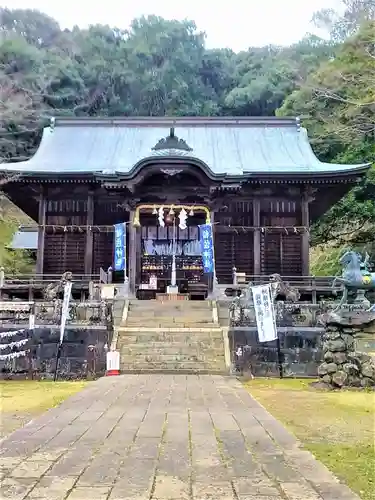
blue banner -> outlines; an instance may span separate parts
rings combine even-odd
[[[126,266],[126,227],[125,223],[114,224],[115,232],[115,237],[114,235],[115,240],[114,245],[114,271],[121,271],[125,270]]]
[[[212,273],[214,270],[214,260],[213,243],[212,224],[206,224],[199,226],[200,232],[200,241],[202,256],[203,263],[204,273]]]

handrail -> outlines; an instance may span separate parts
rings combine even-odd
[[[320,290],[332,289],[335,278],[335,276],[316,276],[312,275],[308,276],[291,276],[281,275],[282,282],[287,282],[292,286],[299,287],[303,289]],[[245,273],[240,273],[234,268],[231,276],[228,272],[226,276],[221,276],[224,279],[220,280],[220,275],[218,277],[219,285],[230,287],[232,286],[240,288],[247,286],[250,282],[255,285],[268,283],[270,280],[270,275],[253,275]],[[342,284],[338,283],[333,287],[338,290],[342,288]],[[243,281],[239,282],[238,277],[242,277]],[[221,281],[225,281],[225,283],[221,283]]]
[[[0,269],[0,289],[10,285],[45,285],[49,283],[53,283],[61,281],[61,274],[19,274],[7,275],[4,271]],[[92,282],[95,283],[99,283],[101,279],[104,279],[104,273],[100,274],[73,274],[72,279],[72,283],[81,283],[79,282],[88,283]]]

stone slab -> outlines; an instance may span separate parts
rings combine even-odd
[[[290,433],[249,395],[239,381],[228,377],[208,375],[154,374],[105,377],[91,384],[79,394],[65,401],[62,405],[3,440],[0,461],[2,479],[1,498],[19,500],[172,500],[358,500],[358,496],[340,482],[307,451],[299,448],[299,444]]]

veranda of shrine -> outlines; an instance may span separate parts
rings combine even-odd
[[[56,118],[46,127],[38,150],[30,160],[1,165],[2,175],[9,180],[3,189],[10,200],[35,221],[35,227],[23,227],[22,231],[37,231],[36,275],[19,279],[38,281],[58,279],[65,271],[72,271],[75,280],[85,287],[90,280],[107,279],[107,271],[113,265],[114,223],[126,222],[126,272],[113,274],[113,281],[123,282],[127,276],[131,294],[140,296],[140,290],[147,290],[151,277],[157,277],[157,292],[164,293],[171,279],[171,243],[173,239],[179,250],[176,255],[177,281],[180,293],[209,295],[215,285],[226,286],[233,284],[233,269],[246,281],[263,281],[276,272],[309,292],[331,287],[327,280],[311,280],[309,265],[310,225],[364,177],[369,165],[337,165],[320,162],[313,152],[305,130],[297,118],[199,118],[193,117],[165,118]],[[205,276],[198,247],[199,225],[208,221],[213,225],[215,273]],[[187,213],[187,230],[178,228],[178,215],[183,207]],[[166,227],[160,225],[157,214],[162,206]]]

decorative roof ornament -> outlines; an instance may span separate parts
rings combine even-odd
[[[152,148],[153,154],[158,155],[183,156],[188,155],[193,149],[189,147],[185,140],[179,138],[175,135],[175,131],[174,127],[170,127],[170,134],[165,138],[160,139],[156,145]]]

